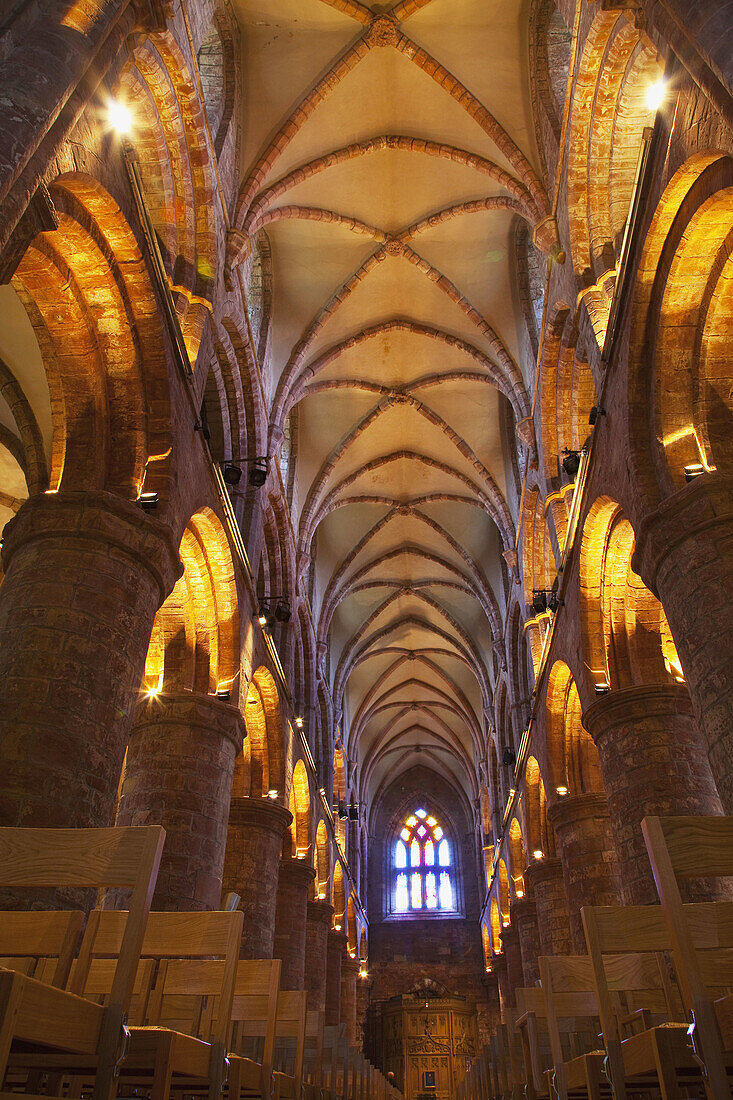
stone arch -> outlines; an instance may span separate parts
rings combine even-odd
[[[264,666],[260,666],[254,673],[246,694],[245,709],[245,721],[247,733],[244,753],[235,762],[234,785],[234,794],[238,796],[265,797],[269,796],[287,806],[286,771],[286,749],[284,728],[276,684],[271,674]]]
[[[491,942],[491,934],[489,928],[485,922],[482,926],[482,945],[483,949],[484,965],[487,972],[491,970],[492,947]]]
[[[368,957],[368,944],[366,928],[362,925],[359,937],[359,957],[363,964],[365,963]]]
[[[547,798],[538,762],[534,757],[530,757],[527,762],[525,772],[525,818],[527,847],[533,858],[554,858],[556,852],[554,831],[547,815]],[[543,857],[536,857],[536,852],[541,852]]]
[[[497,883],[498,902],[500,910],[501,922],[501,927],[505,927],[510,923],[511,917],[511,895],[508,872],[505,860],[500,858],[497,865],[496,875]]]
[[[502,925],[497,898],[494,896],[492,899],[490,909],[491,947],[493,956],[501,954],[503,950],[503,946],[501,938]]]
[[[597,750],[590,736],[582,724],[582,708],[575,681],[567,665],[561,661],[556,661],[551,669],[547,689],[547,748],[551,774],[555,788],[564,787],[573,795],[604,792]]]
[[[219,8],[214,14],[197,52],[197,59],[207,117],[217,157],[221,156],[222,150],[229,131],[234,107],[236,86],[235,71],[235,49],[231,27],[223,9]]]
[[[524,219],[517,218],[514,239],[514,249],[518,288],[527,335],[533,359],[537,359],[544,309],[545,285],[545,258],[533,242],[529,226]]]
[[[166,32],[139,38],[113,92],[129,108],[134,121],[131,135],[138,167],[157,240],[174,295],[175,304],[191,362],[195,363],[215,283],[216,237],[214,223],[214,187],[202,109],[186,60],[171,33]]]
[[[525,598],[527,605],[532,606],[532,596],[535,589],[550,590],[556,578],[557,572],[557,565],[545,511],[545,505],[537,486],[531,489],[528,485],[525,495],[522,529],[522,571],[524,580]]]
[[[206,506],[190,518],[178,549],[184,572],[156,615],[145,665],[144,685],[148,693],[189,690],[205,694],[227,691],[236,695],[238,672],[239,613],[233,562],[226,534],[218,517]]]
[[[524,896],[524,872],[526,865],[526,859],[525,848],[520,824],[517,818],[513,816],[508,833],[508,850],[509,864],[511,868],[511,884],[515,897],[519,898]]]
[[[340,860],[337,860],[334,867],[333,881],[332,902],[334,909],[334,928],[338,931],[342,930],[346,921],[346,900],[343,868]]]
[[[347,935],[347,944],[348,950],[352,957],[356,957],[358,941],[357,934],[357,927],[355,907],[353,896],[350,894],[347,900],[346,927]]]
[[[530,39],[530,77],[534,93],[533,100],[539,104],[536,120],[538,131],[538,146],[543,149],[547,142],[542,140],[549,128],[554,146],[559,143],[569,70],[572,35],[561,12],[553,0],[534,0],[530,20],[532,31]]]
[[[584,523],[580,559],[581,610],[585,644],[590,671],[596,683],[607,684],[613,689],[645,684],[670,682],[683,679],[681,666],[662,605],[634,571],[631,562],[635,547],[634,530],[619,505],[608,497],[602,497],[594,502]]]
[[[292,777],[289,800],[289,809],[293,818],[288,836],[291,848],[290,856],[295,858],[306,859],[310,852],[310,795],[308,779],[303,760],[298,760],[295,765]]]
[[[329,899],[331,880],[331,860],[330,847],[325,822],[322,818],[318,824],[316,832],[314,860],[316,873],[314,889],[317,900],[325,900]]]
[[[652,124],[654,115],[646,100],[649,87],[661,80],[663,69],[654,46],[625,12],[605,11],[598,13],[586,37],[577,77],[570,123],[568,173],[570,243],[573,267],[588,285],[599,284],[605,274],[615,269],[633,188],[643,128]],[[603,315],[593,327],[601,344],[610,308],[610,297],[605,293],[602,303],[595,303]]]
[[[260,230],[252,239],[251,250],[243,269],[246,288],[246,298],[250,330],[257,360],[261,367],[265,364],[269,339],[272,307],[272,258],[269,238],[265,230]]]
[[[346,774],[343,749],[340,746],[334,749],[333,760],[333,803],[336,807],[339,802],[346,800]]]
[[[135,500],[142,489],[157,492],[163,500],[168,499],[170,483],[170,410],[164,344],[155,297],[134,235],[113,197],[95,180],[80,173],[67,173],[54,180],[49,189],[60,221],[57,230],[39,233],[27,250],[12,280],[35,332],[42,355],[50,392],[53,433],[50,478],[50,490],[104,489]]]
[[[695,155],[678,170],[667,186],[653,216],[638,269],[634,314],[632,321],[629,407],[638,478],[654,503],[685,484],[685,467],[729,472],[733,466],[733,401],[731,397],[730,334],[733,315],[733,258],[733,158],[715,152]]]

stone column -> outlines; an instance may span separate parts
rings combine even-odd
[[[587,951],[580,912],[583,905],[619,905],[616,858],[611,832],[607,802],[604,794],[592,793],[562,798],[550,808],[549,818],[554,830],[562,866],[569,912],[572,944],[575,953],[584,955]]]
[[[513,1008],[516,1002],[515,989],[524,985],[524,981],[521,948],[517,928],[513,923],[502,930],[501,935],[504,957],[506,961],[507,973],[507,981],[506,985],[507,1003]],[[514,919],[514,907],[512,907],[512,919]]]
[[[483,983],[486,994],[486,1003],[477,1005],[478,1025],[481,1045],[485,1044],[496,1031],[501,1023],[501,1003],[500,999],[498,975],[495,966],[491,972],[484,974]]]
[[[370,984],[368,980],[359,976],[357,981],[356,998],[356,1041],[358,1049],[365,1050],[366,1040],[366,1026],[370,1000]],[[359,965],[365,965],[363,959]]]
[[[104,491],[45,493],[28,500],[4,529],[2,554],[5,573],[0,598],[0,825],[91,827],[112,825],[123,757],[137,703],[155,614],[182,572],[176,544],[167,527],[132,503]]]
[[[557,858],[544,858],[531,863],[524,872],[525,885],[532,891],[536,907],[539,939],[539,955],[564,955],[572,953],[572,943],[568,907],[561,861]]]
[[[641,820],[647,815],[711,815],[723,813],[705,748],[693,715],[689,692],[684,684],[657,684],[617,690],[599,698],[583,713],[583,723],[597,746],[608,802],[612,832],[618,859],[621,894],[624,904],[658,904],[658,896],[641,830]]]
[[[515,901],[512,910],[512,919],[518,934],[521,955],[523,975],[523,987],[533,987],[539,981],[539,969],[537,961],[540,954],[540,942],[537,910],[534,898],[526,896]]]
[[[325,994],[325,1025],[337,1025],[341,1022],[341,984],[342,962],[348,940],[346,934],[333,929],[328,932],[327,941],[326,985]]]
[[[503,953],[493,957],[493,972],[496,977],[499,1001],[499,1007],[501,1019],[504,1022],[508,1021],[511,1004],[509,992],[507,959]]]
[[[305,987],[308,993],[308,1004],[316,1010],[324,1010],[326,1006],[326,985],[327,945],[334,909],[327,901],[308,901],[307,908],[306,935],[306,953],[307,965],[305,971]]]
[[[305,984],[306,940],[306,925],[309,888],[315,877],[315,870],[304,859],[281,860],[277,891],[273,957],[282,959],[281,988],[285,990],[304,990]]]
[[[161,824],[167,832],[152,906],[154,910],[208,910],[220,908],[223,871],[234,762],[246,735],[242,716],[236,707],[212,696],[185,692],[164,694],[141,701],[129,744],[116,822],[119,826]]]
[[[241,909],[244,914],[241,958],[268,959],[273,957],[276,905],[280,857],[284,835],[292,820],[292,816],[286,808],[269,798],[234,797],[231,801],[223,879],[223,892],[233,891],[241,896]]]
[[[347,1040],[353,1045],[357,1045],[357,986],[360,963],[357,957],[352,957],[347,951],[343,954],[341,966],[341,1007],[340,1020],[346,1027]]]
[[[725,813],[733,812],[733,479],[717,472],[704,474],[676,492],[643,518],[638,528],[636,550],[631,564],[663,605],[682,664],[698,726],[706,740],[711,767]]]

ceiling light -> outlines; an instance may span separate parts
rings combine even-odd
[[[664,99],[666,90],[666,85],[664,80],[660,80],[652,85],[647,89],[647,104],[650,110],[656,112],[660,107]]]
[[[108,119],[111,126],[117,133],[121,135],[128,134],[132,127],[132,115],[127,106],[117,101],[112,100],[108,106]]]

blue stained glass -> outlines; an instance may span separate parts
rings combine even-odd
[[[409,902],[407,884],[407,877],[404,873],[398,875],[396,886],[396,910],[399,912],[404,912],[408,910]]]
[[[407,865],[407,850],[405,845],[401,840],[397,842],[395,853],[395,864],[396,868],[405,868]]]

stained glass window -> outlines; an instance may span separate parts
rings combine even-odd
[[[455,905],[450,844],[436,818],[423,808],[419,808],[404,819],[394,846],[394,911],[398,913],[429,911],[438,914],[442,911],[455,911]],[[407,871],[409,865],[409,882]]]

